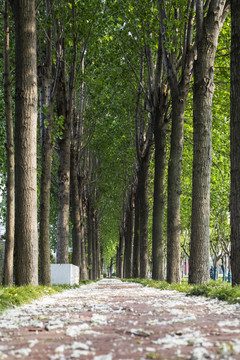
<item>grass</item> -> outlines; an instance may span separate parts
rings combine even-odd
[[[174,290],[186,293],[190,296],[204,296],[210,298],[222,300],[231,304],[238,303],[240,304],[240,286],[232,287],[229,283],[219,280],[216,281],[210,280],[208,284],[200,285],[189,285],[186,279],[183,280],[181,284],[169,284],[166,282],[161,282],[150,279],[139,279],[122,279],[122,281],[141,283],[142,285],[152,287],[163,290]],[[67,285],[49,286],[26,286],[0,287],[0,313],[1,313],[8,308],[19,306],[37,299],[45,295],[51,295],[64,290],[78,288],[84,284],[92,282],[93,281],[84,281],[77,285],[71,286]]]
[[[240,286],[236,286],[232,287],[231,284],[228,283],[220,280],[216,281],[211,280],[208,284],[200,285],[196,285],[192,287],[188,293],[189,295],[193,295],[209,297],[210,298],[222,300],[232,304],[240,303]]]
[[[90,281],[83,281],[78,285],[71,286],[67,285],[43,286],[32,286],[30,285],[26,286],[22,286],[16,287],[18,286],[8,287],[0,287],[0,315],[5,309],[14,307],[22,305],[26,303],[30,303],[32,301],[40,298],[45,295],[52,295],[58,292],[62,292],[64,290],[78,288],[84,284],[92,282]]]
[[[158,281],[150,279],[144,279],[139,278],[135,279],[126,279],[128,280],[122,279],[122,281],[127,281],[139,283],[143,285],[143,286],[147,286],[163,290],[175,290],[181,292],[187,293],[191,290],[192,286],[188,284],[186,280],[182,281],[182,283],[180,284],[170,284],[165,281],[163,282]]]
[[[210,279],[209,283],[202,285],[191,285],[186,282],[188,281],[184,279],[181,284],[169,284],[166,282],[160,282],[155,280],[149,279],[141,279],[129,279],[125,281],[130,281],[140,283],[144,286],[154,287],[163,290],[175,290],[181,292],[187,293],[187,295],[192,296],[203,296],[209,298],[222,300],[227,302],[231,304],[240,303],[240,286],[233,287],[227,282],[220,280],[215,281]]]

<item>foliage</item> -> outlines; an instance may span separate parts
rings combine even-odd
[[[228,18],[225,23],[219,38],[218,48],[215,63],[215,89],[213,99],[213,106],[212,111],[213,115],[212,128],[212,159],[211,182],[211,199],[210,228],[211,240],[215,246],[218,241],[221,251],[222,247],[221,241],[229,242],[230,235],[229,212],[230,172],[230,129],[229,125],[230,119],[230,59],[229,55],[230,43],[230,18]],[[188,98],[185,114],[184,133],[184,143],[182,169],[182,186],[181,209],[182,247],[187,234],[190,234],[191,224],[192,190],[192,166],[193,144],[192,104],[192,88]],[[190,236],[188,238],[190,242]]]
[[[75,95],[77,107],[79,100],[79,89],[82,83],[86,84],[86,109],[84,113],[84,142],[91,138],[88,148],[93,151],[98,160],[98,165],[95,170],[98,194],[95,206],[100,214],[99,225],[101,245],[107,263],[115,255],[119,234],[119,227],[121,222],[123,199],[135,170],[136,156],[135,152],[134,123],[136,96],[138,87],[139,61],[141,52],[148,47],[152,50],[154,63],[157,55],[159,25],[158,2],[145,0],[114,1],[106,0],[102,1],[94,0],[90,2],[84,1],[58,2],[54,7],[55,21],[53,39],[64,38],[66,77],[69,78],[73,58],[74,38],[77,43],[77,75]],[[220,36],[215,66],[215,82],[216,88],[213,101],[213,163],[211,177],[211,214],[210,225],[214,242],[218,235],[228,243],[229,239],[230,143],[229,125],[230,93],[229,89],[230,79],[230,58],[229,54],[230,42],[230,18],[227,18]],[[182,230],[182,243],[190,232],[191,224],[192,189],[192,89],[188,98],[185,115],[184,134],[184,145],[182,167],[181,224]],[[177,59],[181,58],[183,34],[188,11],[186,0],[164,2],[167,17],[164,21],[164,35],[167,40],[167,50],[175,55]],[[52,177],[50,224],[50,238],[52,251],[56,250],[57,204],[57,179],[58,159],[54,151]],[[37,16],[38,30],[38,41],[41,45],[38,50],[38,65],[43,63],[45,48],[44,40],[49,21],[46,17],[44,1],[38,8]],[[0,187],[6,194],[6,160],[5,141],[1,141],[0,150]],[[0,138],[5,139],[3,83],[1,80],[0,93]],[[62,136],[63,119],[57,117],[54,106],[53,143],[56,149],[56,138]],[[151,163],[149,183],[149,197],[150,213],[152,213],[154,171]],[[14,68],[14,27],[11,25],[11,67]],[[149,254],[151,254],[151,239],[152,219],[151,214],[149,220]],[[148,71],[144,71],[143,88],[147,93]],[[1,205],[1,220],[5,218],[5,197]],[[53,63],[55,68],[57,63],[57,50],[53,48]],[[3,56],[0,56],[0,69],[3,74]],[[12,68],[12,88],[14,93],[14,72]],[[84,52],[84,72],[80,64]],[[4,34],[2,30],[0,38],[2,44]],[[169,157],[169,129],[167,149]],[[3,30],[2,18],[0,18],[0,25]],[[40,144],[38,149],[40,166]],[[166,239],[166,219],[164,234]],[[73,13],[75,8],[75,20]]]
[[[90,147],[97,157],[99,165],[96,170],[99,197],[96,205],[100,213],[100,236],[101,244],[107,264],[115,254],[119,233],[119,227],[121,221],[123,198],[128,186],[132,172],[135,160],[134,137],[134,121],[135,89],[133,83],[133,76],[120,50],[118,43],[119,39],[128,41],[126,29],[121,29],[115,24],[113,28],[114,17],[110,15],[117,3],[107,7],[104,15],[106,19],[104,31],[99,34],[98,42],[98,46],[91,49],[88,54],[87,63],[86,79],[88,83],[88,105],[86,111],[85,117],[89,124],[95,121],[95,128],[94,135],[90,144]]]
[[[220,35],[218,48],[216,56],[215,67],[215,90],[213,100],[213,109],[212,142],[213,146],[212,157],[213,155],[211,178],[211,197],[210,230],[212,243],[215,248],[219,247],[223,251],[222,242],[228,243],[230,239],[230,221],[229,204],[230,182],[230,58],[229,54],[230,44],[230,19],[228,16]]]

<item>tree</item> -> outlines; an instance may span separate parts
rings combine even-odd
[[[11,89],[10,66],[10,39],[9,16],[9,4],[8,0],[5,1],[4,24],[5,32],[4,55],[4,83],[5,105],[6,128],[7,136],[7,146],[6,144],[7,152],[7,206],[6,229],[6,238],[5,251],[4,262],[3,285],[11,286],[13,282],[13,268],[14,246],[14,210],[15,203],[14,184],[15,180],[14,175],[14,144],[12,104]]]
[[[239,260],[240,254],[240,224],[239,220],[240,206],[240,150],[239,146],[240,138],[240,104],[239,100],[240,96],[240,28],[239,20],[240,12],[238,1],[232,0],[231,5],[231,18],[232,24],[231,28],[232,32],[231,37],[231,111],[231,124],[230,122],[231,130],[231,187],[230,200],[231,222],[231,248],[232,284],[235,285],[240,285],[240,264]]]
[[[129,190],[126,201],[125,218],[125,226],[124,233],[125,241],[124,262],[124,277],[130,279],[128,278],[132,278],[133,262],[133,244],[134,222],[134,216],[135,188],[134,183],[132,183]]]
[[[152,223],[152,277],[156,280],[164,280],[164,244],[163,231],[165,202],[165,180],[166,158],[166,132],[168,123],[167,118],[168,104],[168,92],[167,85],[165,82],[165,73],[163,69],[162,39],[160,19],[157,24],[158,28],[158,35],[156,39],[157,45],[157,50],[155,54],[152,48],[151,43],[146,47],[145,51],[148,68],[148,90],[149,94],[148,99],[148,103],[151,115],[151,125],[153,129],[154,141],[155,148],[154,151],[154,185]]]
[[[171,2],[166,6],[163,1],[160,4],[160,15],[164,62],[171,94],[172,106],[172,125],[170,154],[168,166],[168,194],[167,217],[167,281],[171,283],[174,282],[180,282],[180,243],[181,225],[180,208],[181,186],[182,157],[184,138],[184,114],[191,80],[194,54],[192,45],[193,19],[193,1],[189,1],[185,2],[185,9],[180,6],[176,8],[171,6]]]
[[[50,206],[50,193],[51,181],[52,159],[52,136],[53,114],[53,105],[55,94],[57,77],[53,83],[52,79],[52,30],[51,17],[52,5],[50,0],[47,0],[45,5],[46,9],[47,22],[48,26],[47,33],[44,39],[44,43],[46,43],[45,56],[38,68],[39,91],[40,115],[41,141],[41,173],[40,196],[40,230],[39,234],[40,252],[40,283],[46,285],[51,285],[50,253],[49,228]],[[39,53],[44,53],[43,49],[39,49]]]
[[[209,279],[209,229],[210,207],[210,180],[212,157],[212,142],[211,138],[212,116],[212,100],[214,89],[213,77],[214,73],[214,64],[219,35],[230,6],[228,1],[211,1],[206,16],[204,17],[203,1],[199,0],[196,7],[197,31],[196,37],[197,57],[194,63],[194,80],[193,103],[193,174],[192,197],[192,212],[191,235],[189,283],[206,283]]]
[[[87,247],[88,261],[89,279],[95,280],[99,271],[99,250],[100,252],[99,243],[98,223],[97,200],[98,195],[97,184],[97,178],[98,160],[94,152],[89,151],[87,161],[86,172],[88,173],[88,177],[86,186],[87,188],[86,192],[87,212]]]
[[[36,36],[35,13],[35,1],[13,0],[11,2],[13,8],[15,23],[16,88],[15,91],[15,173],[16,177],[15,186],[16,203],[15,204],[15,231],[16,253],[16,263],[15,276],[17,285],[38,284],[38,240],[37,217],[37,166],[36,162],[37,126],[37,77],[36,54]]]

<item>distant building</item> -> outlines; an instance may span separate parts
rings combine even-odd
[[[0,225],[0,239],[5,233],[5,225],[4,227],[1,223]]]
[[[1,223],[0,226],[0,285],[2,281],[3,267],[4,260],[5,244],[5,240],[3,240],[3,236],[5,233],[5,228]]]
[[[4,261],[5,243],[5,240],[0,239],[0,286],[2,282],[3,269]]]

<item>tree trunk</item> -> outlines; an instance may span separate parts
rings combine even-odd
[[[240,10],[238,1],[232,0],[231,5],[232,32],[231,59],[231,194],[230,199],[231,221],[231,256],[232,278],[232,285],[240,285],[240,223],[239,219],[240,209],[240,146],[239,148],[240,140],[240,63],[240,24],[239,22]]]
[[[140,278],[148,278],[148,209],[148,174],[150,158],[151,155],[150,146],[141,162],[140,167],[138,174],[138,182],[139,190],[138,188],[139,204],[139,208],[140,227],[139,225],[140,233]]]
[[[171,145],[170,156],[168,166],[168,200],[167,223],[167,281],[170,283],[176,283],[180,282],[180,264],[181,260],[180,251],[180,237],[181,233],[180,212],[181,182],[181,169],[182,161],[184,122],[184,116],[185,106],[189,90],[192,73],[193,62],[194,56],[192,43],[193,21],[193,15],[194,1],[189,1],[187,5],[188,10],[186,11],[187,17],[180,15],[181,22],[185,23],[185,31],[184,36],[179,37],[177,24],[179,20],[180,8],[178,7],[174,10],[175,24],[166,16],[164,1],[160,1],[159,11],[160,17],[160,28],[162,39],[164,63],[171,92],[172,102],[172,124]],[[171,21],[176,28],[173,38],[173,44],[174,50],[170,50],[164,43],[168,43],[167,30],[169,21]],[[181,46],[182,51],[178,54],[175,48]]]
[[[52,104],[50,104],[50,73],[48,68],[47,70],[44,66],[39,69],[40,104],[41,113],[40,117],[41,129],[41,154],[42,158],[41,164],[42,168],[41,174],[40,197],[40,234],[39,238],[40,246],[40,283],[46,285],[51,285],[50,253],[49,228],[50,204],[51,173],[52,163],[52,110]],[[47,121],[48,123],[46,127],[44,123],[47,117],[44,114],[44,106],[49,105]]]
[[[92,230],[92,279],[95,280],[96,278],[96,244],[97,240],[96,227],[96,211],[93,211],[93,217],[91,222]]]
[[[131,189],[129,195],[127,208],[126,213],[125,237],[125,242],[124,263],[124,277],[129,279],[132,278],[132,274],[133,254],[133,206],[134,196],[132,188]]]
[[[119,264],[119,257],[120,259],[119,254],[119,246],[117,246],[116,255],[116,276],[119,277],[120,277]],[[120,236],[119,238],[119,243],[120,241]]]
[[[16,175],[15,190],[16,199],[15,208],[15,230],[16,252],[16,285],[38,284],[38,239],[37,216],[37,165],[36,160],[37,136],[37,89],[36,44],[35,7],[35,0],[16,0],[12,1],[15,21],[15,35],[16,77],[15,106],[15,177]]]
[[[193,126],[194,130],[193,139],[194,146],[193,151],[193,175],[192,218],[192,227],[190,253],[190,261],[189,282],[201,284],[209,281],[209,228],[210,206],[210,182],[212,155],[211,126],[212,126],[212,110],[211,112],[213,90],[214,86],[213,81],[213,72],[214,58],[210,63],[210,57],[206,57],[208,45],[205,41],[198,52],[198,59],[194,67],[194,80],[195,78],[193,101],[194,106],[193,111]],[[205,67],[209,72],[209,74],[205,72]]]
[[[46,54],[45,63],[38,67],[38,71],[39,83],[40,105],[41,146],[41,173],[40,196],[40,230],[39,234],[40,252],[40,280],[41,284],[47,285],[51,284],[50,250],[49,229],[50,203],[51,174],[52,164],[52,130],[53,108],[53,99],[51,96],[52,50],[52,30],[49,24],[46,40]],[[50,13],[49,0],[46,0],[46,13],[48,17]],[[48,106],[48,110],[47,115],[45,114],[46,106]]]
[[[64,119],[64,127],[63,131],[62,138],[58,140],[59,149],[58,153],[60,162],[58,170],[59,187],[58,200],[58,210],[57,233],[57,263],[62,264],[69,263],[68,253],[69,241],[69,220],[70,186],[70,130],[71,122],[70,117],[67,111],[66,86],[65,81],[65,67],[64,62],[65,61],[61,60],[60,67],[60,72],[58,85],[57,90],[57,108],[58,116],[62,116]]]
[[[212,1],[207,15],[204,19],[201,32],[199,36],[199,41],[197,45],[197,59],[194,64],[194,80],[193,103],[193,172],[192,199],[192,214],[190,255],[189,282],[192,283],[202,284],[209,281],[209,228],[210,206],[210,182],[212,155],[211,129],[212,125],[212,100],[214,89],[213,77],[214,73],[214,64],[219,34],[225,19],[228,9],[225,9],[225,1],[218,2]]]
[[[180,212],[181,182],[181,168],[182,162],[183,140],[184,136],[183,135],[184,118],[185,102],[180,100],[178,96],[176,97],[172,97],[172,124],[171,145],[170,156],[168,166],[168,198],[167,221],[167,281],[170,283],[177,283],[181,281],[180,272],[180,237],[181,233]]]
[[[93,232],[92,219],[93,215],[91,201],[92,200],[88,199],[87,212],[87,230],[88,248],[88,275],[90,280],[93,280],[93,274],[92,270],[93,264],[93,246],[92,248],[93,242]]]
[[[86,209],[83,203],[83,194],[80,198],[80,204],[79,202],[80,212],[80,221],[81,219],[80,228],[81,248],[80,252],[81,254],[81,272],[80,279],[83,280],[88,280],[88,274],[86,258],[86,250],[85,237],[85,233],[86,213]],[[80,185],[79,185],[80,187],[82,186]]]
[[[134,235],[133,254],[133,278],[138,278],[140,275],[140,223],[139,210],[140,210],[139,203],[139,199],[138,194],[139,188],[137,183],[135,202],[135,216]]]
[[[5,1],[4,26],[5,32],[4,55],[4,89],[5,109],[7,141],[7,146],[6,144],[7,152],[7,206],[6,229],[6,235],[5,254],[4,259],[3,282],[3,286],[11,286],[13,282],[13,265],[14,243],[14,207],[15,203],[14,184],[14,155],[13,132],[13,124],[12,105],[11,90],[10,67],[10,57],[9,34],[9,5],[8,0]]]
[[[103,274],[104,268],[104,262],[103,253],[103,249],[101,245],[100,246],[100,275]],[[117,261],[116,263],[116,273],[117,271]],[[118,247],[117,250],[118,252]]]
[[[118,248],[119,254],[119,262],[118,266],[119,276],[121,278],[123,278],[124,274],[123,273],[123,267],[124,251],[125,243],[124,232],[122,228],[122,226],[119,233],[119,250]]]
[[[163,233],[164,219],[165,197],[164,191],[165,187],[165,180],[166,158],[166,131],[162,127],[163,122],[162,119],[156,119],[155,122],[154,136],[155,144],[155,164],[154,187],[154,193],[153,216],[152,243],[152,261],[153,265],[152,276],[153,279],[163,281],[165,277],[164,264],[164,242]]]
[[[71,148],[71,164],[70,173],[71,193],[70,191],[71,197],[71,206],[72,230],[72,264],[78,266],[81,274],[81,229],[80,208],[79,185],[77,170],[77,165],[76,156],[75,152],[73,148]]]
[[[99,233],[99,220],[97,215],[96,217],[96,279],[98,279],[100,278],[101,270],[101,265],[100,250]]]

